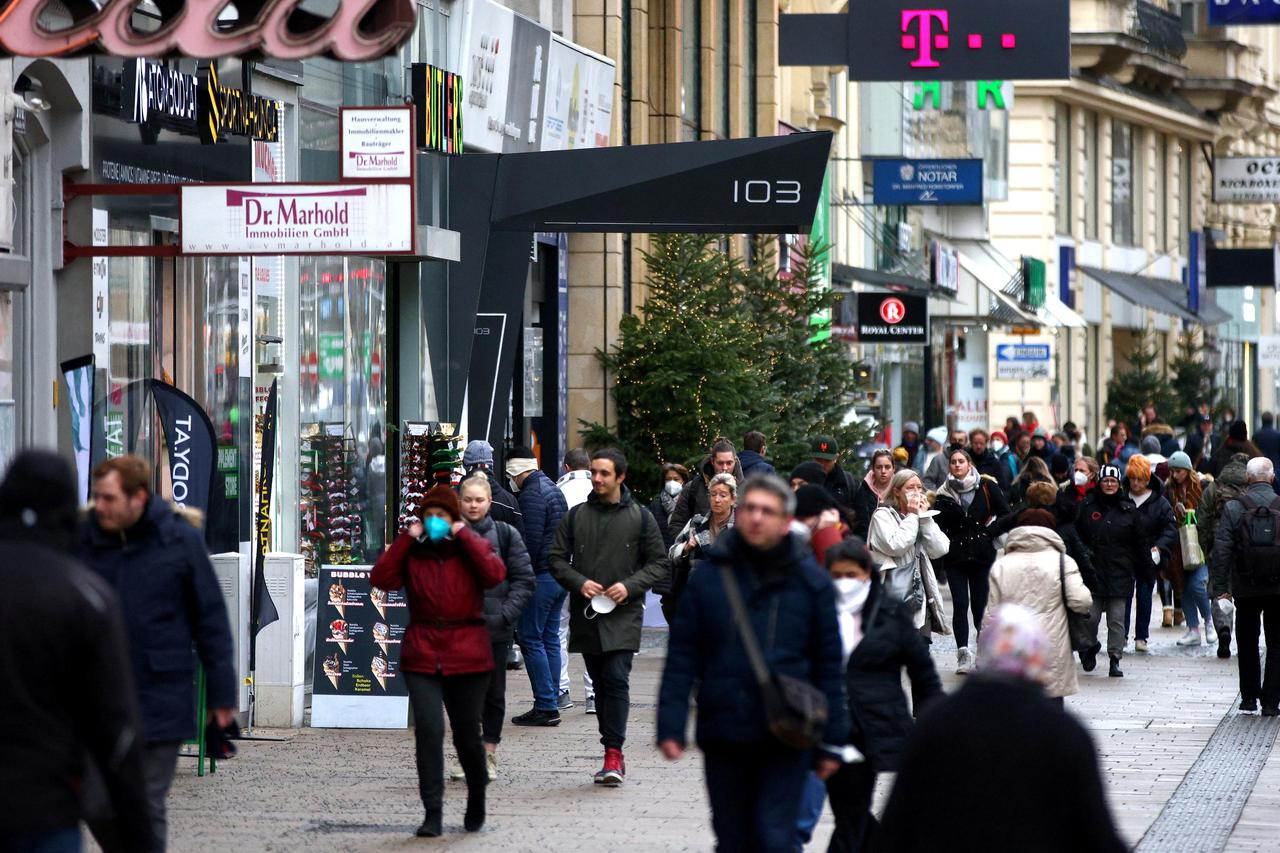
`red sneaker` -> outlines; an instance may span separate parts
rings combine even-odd
[[[594,775],[594,783],[612,787],[620,786],[625,781],[625,761],[621,749],[607,748],[605,754],[603,768]]]

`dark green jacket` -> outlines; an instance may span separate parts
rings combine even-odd
[[[634,501],[630,491],[624,487],[618,504],[605,503],[593,493],[586,502],[572,509],[562,519],[549,555],[550,570],[560,584],[569,591],[570,631],[570,651],[584,653],[598,653],[621,650],[639,651],[646,591],[669,574],[670,569],[662,536],[656,521],[648,510]],[[590,604],[580,593],[586,580],[593,580],[607,588],[620,581],[628,590],[629,598],[611,612],[587,619],[584,612]]]

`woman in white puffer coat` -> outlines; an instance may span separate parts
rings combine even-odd
[[[951,543],[933,518],[939,513],[931,509],[919,475],[910,468],[895,473],[884,500],[872,516],[867,541],[884,586],[884,594],[907,603],[916,628],[927,638],[930,633],[949,635],[953,631],[946,617],[932,561],[946,555]]]
[[[1076,613],[1088,614],[1093,598],[1083,581],[1076,563],[1066,552],[1065,544],[1056,531],[1054,516],[1046,510],[1032,509],[1018,514],[1018,525],[1009,533],[1003,555],[996,560],[990,571],[990,592],[986,613],[988,619],[1001,604],[1009,603],[1021,605],[1033,613],[1047,636],[1050,648],[1043,680],[1047,696],[1059,699],[1077,692],[1078,685],[1067,620],[1067,606]],[[1064,580],[1066,601],[1062,600]]]

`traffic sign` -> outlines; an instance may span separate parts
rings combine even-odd
[[[1052,356],[1052,346],[1048,344],[1024,344],[1001,344],[996,346],[996,378],[1004,380],[1026,381],[1045,380],[1050,379],[1050,364]]]

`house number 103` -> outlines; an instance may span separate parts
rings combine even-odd
[[[735,180],[733,184],[733,203],[745,202],[751,204],[798,204],[801,199],[801,185],[799,181],[789,180],[749,180],[745,181]]]

